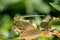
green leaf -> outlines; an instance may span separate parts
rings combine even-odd
[[[37,25],[40,25],[41,21],[41,18],[38,16],[34,18]]]
[[[56,30],[60,32],[60,19],[54,19],[56,20],[52,20],[49,24],[49,27],[53,26],[53,28],[54,26]]]
[[[51,3],[50,3],[53,7],[59,11],[60,11],[60,5],[59,4]]]
[[[39,1],[34,3],[34,7],[36,11],[37,10],[39,12],[47,14],[50,12],[50,7],[45,3],[41,0],[39,0]]]
[[[35,9],[36,10],[39,12],[47,14],[50,12],[50,8],[46,3],[41,0],[25,0],[25,5],[27,10],[25,11],[28,13],[33,13]]]
[[[18,37],[19,33],[12,28],[11,28],[9,32],[9,38],[11,39],[17,37]]]
[[[24,40],[26,39],[18,38],[14,38],[11,40]]]
[[[4,15],[6,16],[3,16],[1,20],[3,20],[1,22],[0,33],[1,34],[8,38],[9,36],[9,29],[10,29],[12,25],[12,21],[11,23],[9,15]]]
[[[0,36],[0,40],[8,40],[5,36],[1,35]]]

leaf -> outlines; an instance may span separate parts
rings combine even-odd
[[[51,5],[56,9],[59,11],[60,11],[60,5],[59,4],[51,3],[49,4]]]
[[[36,20],[34,20],[38,26],[39,25],[40,25],[41,20],[42,19],[38,16],[34,18]]]
[[[56,20],[53,19],[49,24],[49,29],[51,26],[55,27],[56,30],[60,32],[60,19],[54,19]]]
[[[9,15],[4,15],[6,16],[3,16],[1,20],[3,20],[1,22],[0,33],[1,34],[8,38],[9,36],[9,29],[10,29],[12,25],[12,21],[11,23]]]
[[[26,12],[32,14],[30,13],[34,13],[34,10],[38,10],[36,11],[47,14],[50,12],[50,8],[46,3],[41,0],[25,0],[25,5],[27,10],[26,11]]]
[[[18,32],[13,29],[15,28],[11,28],[9,32],[9,39],[15,38],[18,37],[19,33]]]
[[[26,39],[18,38],[14,38],[11,40],[24,40]]]
[[[35,11],[36,9],[37,11],[42,13],[49,14],[50,10],[50,7],[45,3],[41,0],[40,0],[34,4]]]
[[[0,36],[0,40],[8,40],[5,36],[1,35]]]
[[[9,32],[6,30],[2,30],[1,28],[0,33],[0,34],[5,36],[7,39],[9,36]]]
[[[12,25],[12,22],[9,15],[4,15],[6,16],[3,16],[1,20],[2,20],[1,24],[1,26],[2,24],[1,29],[6,30],[10,29]]]

